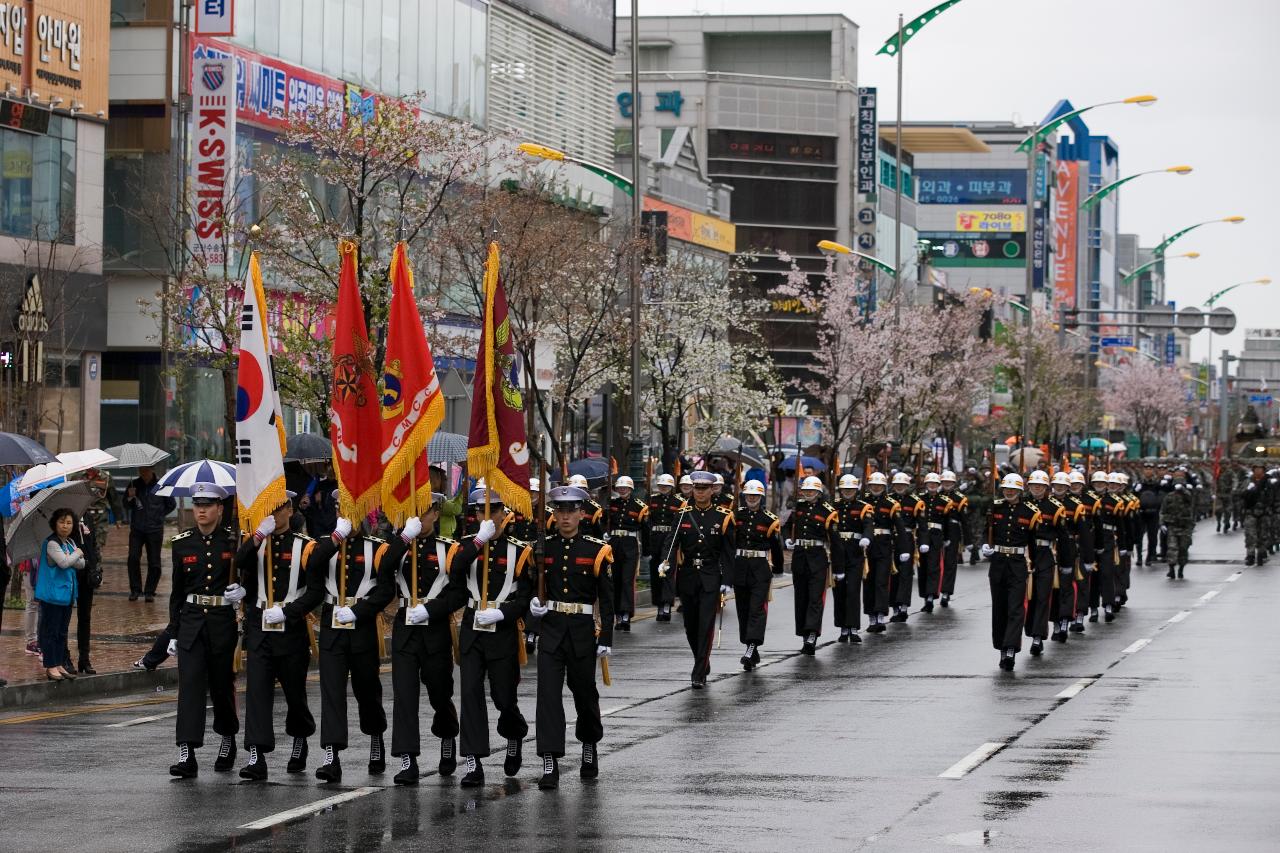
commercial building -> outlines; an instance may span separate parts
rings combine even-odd
[[[104,139],[109,107],[107,90],[109,11],[106,4],[53,0],[0,3],[0,428],[34,434],[55,453],[99,445],[98,401],[106,333],[102,320],[106,303],[102,264]]]

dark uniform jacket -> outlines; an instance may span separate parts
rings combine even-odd
[[[179,649],[191,649],[204,626],[209,625],[212,648],[217,652],[234,646],[238,638],[235,610],[232,605],[208,606],[185,601],[188,595],[222,596],[231,581],[238,539],[230,527],[217,527],[207,536],[194,527],[177,534],[172,541],[172,591],[170,596],[168,634],[177,639]]]
[[[676,569],[676,580],[695,572],[705,592],[716,591],[731,578],[735,546],[734,515],[727,510],[713,505],[704,510],[691,504],[682,515],[663,549],[663,553],[672,553],[672,562]]]
[[[625,502],[619,497],[612,497],[603,522],[611,539],[616,535],[629,540],[640,550],[647,551],[647,526],[646,522],[649,511],[648,505],[633,494]]]
[[[377,615],[384,610],[394,597],[395,566],[407,547],[397,535],[390,544],[374,537],[352,534],[344,542],[346,559],[345,596],[356,618],[353,629],[332,629],[332,613],[337,605],[333,600],[342,579],[341,562],[343,549],[331,536],[317,542],[308,563],[306,600],[302,605],[324,602],[321,618],[320,648],[331,649],[341,635],[349,635],[352,651],[364,651],[377,645]]]
[[[848,548],[852,548],[852,558],[858,560],[862,555],[862,549],[858,542],[863,538],[871,539],[873,535],[875,510],[872,504],[856,496],[854,498],[837,500],[834,505],[837,515],[835,536]],[[841,572],[860,570],[861,564],[854,566],[840,566]]]
[[[918,495],[919,499],[924,506],[924,517],[926,533],[935,530],[941,534],[944,540],[949,539],[948,524],[951,514],[954,510],[954,500],[940,490],[936,493],[931,493],[927,491],[922,495]]]
[[[498,657],[517,654],[517,645],[524,642],[517,622],[525,617],[533,591],[531,562],[533,555],[531,546],[507,534],[510,516],[497,520],[499,534],[488,543],[488,560],[485,566],[485,549],[463,545],[469,550],[456,556],[450,567],[449,583],[466,598],[465,611],[460,628],[460,651],[465,654],[477,643],[481,643],[487,655]],[[511,586],[504,600],[496,605],[505,617],[494,626],[495,631],[475,631],[473,622],[482,588],[482,570],[488,573],[488,602],[496,602],[502,593],[510,566]]]
[[[425,625],[406,625],[405,618],[412,595],[412,551],[406,547],[397,558],[378,570],[394,574],[394,594],[401,597],[393,631],[392,643],[394,649],[401,649],[408,643],[413,631],[424,631],[427,651],[432,654],[443,653],[452,646],[450,622],[453,613],[467,606],[466,586],[450,583],[451,572],[465,570],[477,553],[473,539],[460,543],[447,538],[431,536],[414,539],[413,547],[417,552],[417,600],[427,610],[428,620]]]
[[[645,518],[645,528],[647,537],[648,554],[654,554],[668,542],[678,513],[685,502],[678,492],[674,491],[666,496],[656,492],[649,496],[646,503],[648,511]]]
[[[563,646],[572,657],[583,657],[594,654],[597,645],[612,646],[614,611],[611,565],[613,558],[611,547],[598,538],[579,533],[570,539],[557,533],[545,537],[541,570],[545,575],[540,584],[545,587],[547,601],[591,606],[595,613],[565,613],[552,609],[542,616],[539,642],[542,650],[552,654]],[[600,635],[596,635],[596,619],[600,623]]]
[[[802,542],[819,543],[824,546],[829,546],[833,530],[838,520],[837,510],[826,500],[820,498],[813,502],[799,501],[783,526],[785,531],[785,538],[791,540],[797,549],[804,547],[816,547],[811,544],[801,544]]]
[[[1047,494],[1044,498],[1037,500],[1029,496],[1023,501],[1034,506],[1041,514],[1041,520],[1035,531],[1036,546],[1050,548],[1054,551],[1056,565],[1064,567],[1072,565],[1074,561],[1068,512],[1064,503],[1051,494]]]
[[[958,489],[948,491],[944,489],[941,493],[951,500],[952,505],[947,517],[944,540],[950,541],[953,545],[971,545],[967,520],[970,509],[969,496]]]
[[[304,534],[287,531],[274,533],[258,546],[251,534],[241,546],[236,556],[237,574],[245,591],[245,649],[257,649],[268,634],[271,638],[271,650],[277,654],[309,652],[310,640],[305,624],[305,616],[322,601],[323,594],[307,589],[307,567],[316,543]],[[258,572],[259,552],[265,556],[267,547],[271,549],[273,594],[269,599],[284,610],[286,618],[283,632],[267,632],[262,630],[262,615],[267,597],[265,587],[260,589]],[[289,594],[295,549],[300,556],[296,570],[298,595],[291,603],[284,600]],[[258,594],[263,596],[263,605],[259,607]],[[263,582],[267,579],[264,561]],[[294,547],[295,542],[300,544],[299,549]]]
[[[1033,541],[1034,532],[1041,522],[1041,512],[1030,502],[1024,499],[1012,504],[1003,498],[998,498],[992,501],[990,512],[990,544],[998,548],[1026,549]]]
[[[912,491],[905,494],[893,493],[900,505],[903,525],[903,532],[898,541],[898,553],[911,553],[919,543],[925,541],[927,530],[927,511],[924,502],[919,495]]]
[[[1063,505],[1066,512],[1065,524],[1068,531],[1070,543],[1070,565],[1076,565],[1080,563],[1092,563],[1092,553],[1086,551],[1086,547],[1092,545],[1084,540],[1083,534],[1088,525],[1089,512],[1082,498],[1069,491],[1060,496],[1055,496]]]
[[[901,511],[901,505],[897,499],[887,491],[878,497],[868,491],[866,495],[866,500],[870,508],[872,549],[887,546],[892,550],[906,533],[905,527],[907,522]]]
[[[753,511],[744,505],[738,507],[734,513],[736,558],[732,580],[734,584],[745,585],[749,578],[745,561],[760,557],[754,555],[750,557],[743,555],[744,551],[766,552],[773,574],[782,574],[784,569],[784,553],[780,535],[781,523],[777,516],[764,508],[762,503],[759,509]]]

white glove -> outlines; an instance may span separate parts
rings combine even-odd
[[[722,584],[720,587],[720,591],[721,595],[726,595],[730,593],[732,589],[731,586]]]
[[[331,535],[335,542],[339,543],[345,540],[352,532],[353,528],[353,524],[350,519],[339,517],[337,520],[335,529]]]
[[[989,544],[983,543],[980,548],[980,553],[983,558],[988,558],[996,552],[995,548]]]
[[[283,610],[279,605],[264,610],[264,619],[267,624],[276,624],[283,623],[286,618]]]
[[[949,548],[951,545],[951,540],[944,540],[944,547]]]
[[[171,656],[176,656],[178,652],[178,645],[176,639],[171,639],[168,644],[167,649],[167,654]]]
[[[784,539],[783,545],[786,550],[794,550],[795,545],[794,540],[790,539]]]
[[[1065,574],[1071,574],[1073,570],[1073,567],[1069,565],[1059,566],[1059,572]]]
[[[259,540],[268,538],[276,529],[276,525],[274,515],[268,515],[259,525],[255,532],[255,535]]]
[[[496,525],[491,519],[487,519],[480,522],[478,531],[475,537],[475,543],[482,545],[492,540],[496,535],[497,530]]]
[[[838,582],[843,582],[845,579],[845,573],[834,574],[834,580]]]
[[[1122,550],[1118,552],[1120,556],[1129,556],[1130,552],[1127,550]]]
[[[539,598],[535,596],[531,599],[530,606],[530,613],[535,616],[540,617],[545,616],[549,609],[547,606],[543,605]]]
[[[602,537],[601,536],[603,542],[608,543],[610,540],[610,536],[608,533],[604,533]]]
[[[241,602],[246,597],[246,590],[239,585],[234,583],[227,586],[224,591],[223,597],[229,602],[233,604]]]
[[[1081,565],[1081,569],[1083,573],[1089,573],[1094,571],[1094,566],[1091,564],[1085,563]]]
[[[424,604],[420,603],[408,609],[406,613],[406,623],[410,625],[425,625],[428,621],[428,614]]]
[[[349,606],[336,607],[333,612],[336,620],[339,624],[353,624],[356,620],[356,616],[354,612]]]
[[[863,536],[859,541],[859,545],[864,549],[868,547],[871,543],[869,539]]]
[[[898,556],[899,562],[905,563],[910,560],[910,553],[900,553]]]
[[[927,544],[921,544],[919,547],[919,552],[922,554],[927,554],[931,547]]]
[[[596,652],[598,658],[608,658],[611,654],[611,646],[599,645],[598,644]]]
[[[1160,530],[1161,533],[1166,534],[1168,533],[1168,530],[1167,525],[1161,525]]]
[[[484,626],[498,623],[504,619],[504,614],[499,608],[489,608],[475,613],[474,621],[478,625]]]
[[[664,560],[665,561],[661,562],[658,568],[659,577],[665,578],[669,570],[670,566],[669,562]]]
[[[401,532],[401,537],[406,543],[411,542],[421,534],[423,527],[422,523],[419,517],[415,516],[407,519]]]

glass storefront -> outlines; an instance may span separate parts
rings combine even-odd
[[[55,114],[50,117],[48,133],[41,135],[0,128],[0,233],[21,238],[32,238],[70,243],[74,241],[76,200],[76,120]]]

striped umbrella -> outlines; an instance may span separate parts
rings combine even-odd
[[[188,497],[191,487],[198,483],[212,483],[222,487],[230,494],[235,494],[235,466],[224,462],[211,460],[198,460],[172,468],[160,479],[157,485],[156,494],[165,497]]]

